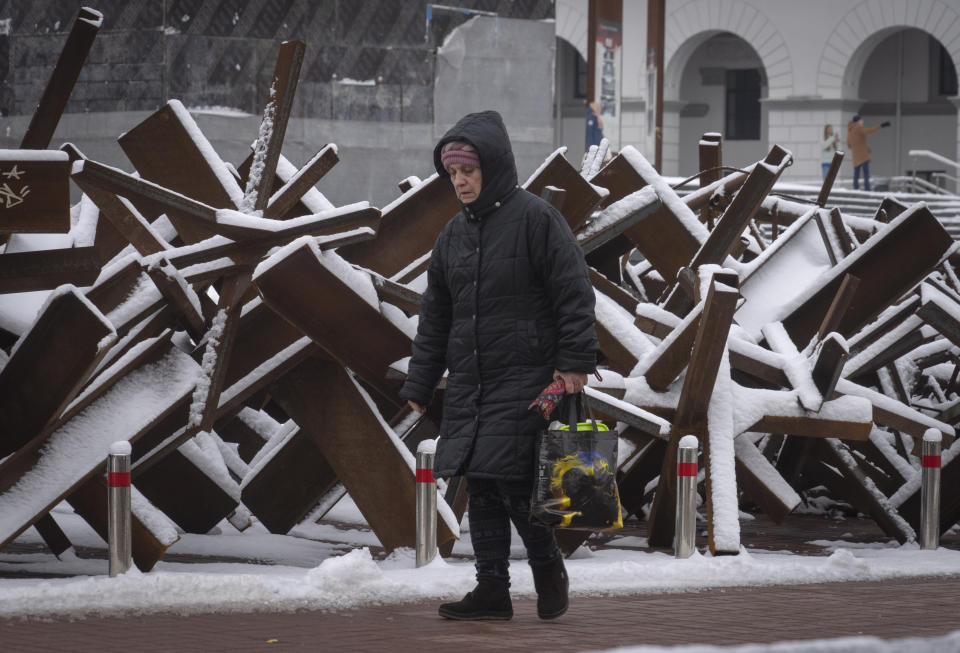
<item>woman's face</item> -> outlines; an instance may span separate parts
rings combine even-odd
[[[482,185],[482,174],[480,168],[469,164],[464,164],[454,163],[449,166],[448,170],[453,187],[460,202],[464,204],[468,204],[476,200],[479,195]]]
[[[826,128],[826,135],[829,136],[833,134],[833,129],[832,125],[827,125]]]

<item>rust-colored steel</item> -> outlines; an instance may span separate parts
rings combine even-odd
[[[381,313],[362,298],[353,288],[322,264],[307,245],[302,245],[258,275],[254,281],[267,304],[375,389],[392,404],[399,406],[405,404],[396,395],[397,388],[386,381],[387,371],[391,363],[409,355],[411,340]]]
[[[42,96],[32,116],[31,121],[21,142],[20,149],[47,149],[66,106],[71,93],[102,23],[102,14],[87,7],[80,7],[73,25]]]

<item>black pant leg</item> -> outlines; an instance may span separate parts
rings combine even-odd
[[[468,517],[472,544],[476,560],[475,566],[478,581],[483,577],[501,580],[509,579],[509,559],[511,534],[510,529],[510,518],[504,501],[496,482],[486,479],[469,478],[468,483],[469,492],[468,501]]]
[[[499,488],[503,494],[509,516],[517,530],[525,546],[529,563],[534,567],[553,562],[561,556],[553,528],[535,520],[530,520],[531,510],[532,483],[516,484],[502,483]]]

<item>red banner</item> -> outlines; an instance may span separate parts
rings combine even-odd
[[[433,474],[433,470],[428,468],[424,469],[418,468],[416,471],[416,482],[421,483],[431,483],[435,481]]]
[[[682,477],[687,476],[692,477],[696,477],[698,472],[698,468],[697,463],[678,463],[677,471],[678,475]]]

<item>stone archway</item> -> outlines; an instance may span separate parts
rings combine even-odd
[[[689,57],[682,76],[677,103],[678,153],[678,173],[684,177],[699,170],[699,141],[705,132],[720,132],[723,136],[723,159],[727,165],[744,166],[763,158],[767,148],[766,125],[761,98],[766,96],[766,72],[756,50],[743,39],[729,32],[718,32],[701,43]],[[688,43],[700,40],[692,38]]]
[[[791,94],[794,85],[792,63],[785,40],[770,20],[760,11],[754,7],[738,0],[723,4],[723,11],[718,3],[713,0],[693,0],[667,16],[666,27],[664,90],[664,101],[675,100],[681,77],[687,61],[697,47],[718,32],[729,32],[741,38],[754,48],[762,62],[766,72],[769,98],[783,97]]]
[[[852,9],[837,22],[825,45],[819,62],[817,86],[819,94],[825,97],[856,98],[858,83],[869,55],[877,44],[897,28],[914,27],[928,33],[945,46],[953,61],[956,69],[960,71],[960,42],[956,37],[956,32],[960,25],[960,12],[939,0],[916,0],[909,2],[894,0],[864,0]]]
[[[579,53],[584,60],[588,60],[587,44],[588,24],[588,0],[556,0],[556,21],[555,26],[556,36],[570,43]]]
[[[693,0],[666,16],[666,29],[664,85],[663,173],[668,174],[682,174],[689,171],[679,171],[680,157],[679,153],[680,89],[683,75],[689,61],[699,47],[718,34],[728,32],[742,39],[754,49],[761,62],[764,73],[767,98],[787,97],[792,94],[794,84],[792,63],[789,50],[783,37],[773,23],[764,13],[753,6],[739,0],[723,3],[722,7],[713,0]]]
[[[960,41],[956,38],[960,25],[960,10],[940,0],[916,0],[908,3],[895,0],[863,0],[840,19],[828,38],[820,58],[817,75],[817,92],[826,98],[836,98],[845,106],[847,119],[852,106],[860,101],[859,84],[869,58],[879,44],[897,31],[914,28],[926,33],[939,42],[944,47],[956,70],[960,70]],[[952,145],[941,149],[939,153],[955,160],[960,160],[960,113],[958,113],[953,134],[940,140],[952,139]],[[895,170],[903,166],[901,150]],[[904,147],[911,149],[908,142]]]

